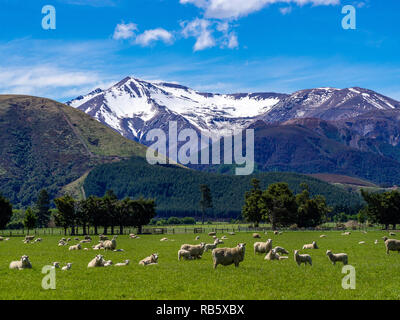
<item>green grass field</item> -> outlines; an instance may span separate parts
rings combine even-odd
[[[68,247],[57,247],[58,237],[44,237],[43,243],[23,244],[21,238],[13,238],[9,241],[0,242],[0,299],[165,299],[207,299],[211,300],[238,299],[400,299],[400,254],[394,253],[386,255],[382,237],[388,233],[375,231],[364,234],[355,231],[349,236],[341,236],[340,232],[325,232],[327,238],[319,239],[320,232],[286,232],[280,236],[270,233],[262,239],[272,238],[273,246],[280,245],[290,251],[289,259],[281,261],[264,261],[264,255],[253,255],[253,245],[255,241],[250,233],[243,233],[228,237],[223,246],[232,247],[239,242],[247,242],[247,248],[244,262],[237,269],[233,266],[212,268],[212,260],[210,252],[204,254],[202,260],[177,262],[177,251],[183,243],[196,243],[194,234],[168,235],[168,238],[176,241],[160,242],[162,235],[143,235],[140,239],[132,240],[125,236],[117,238],[118,248],[122,248],[126,252],[82,251],[68,251]],[[340,264],[333,266],[325,255],[326,249],[331,249],[334,253],[345,252],[349,254],[349,264],[356,268],[356,290],[344,290],[341,285],[344,275]],[[57,270],[57,289],[45,291],[41,286],[43,276],[41,268],[55,261],[62,263],[72,262],[74,267],[69,271]],[[318,242],[320,249],[307,251],[313,258],[313,267],[297,266],[293,259],[293,251],[314,240]],[[116,264],[130,258],[131,264],[126,267],[116,267],[87,269],[87,264],[99,252]],[[19,260],[23,254],[29,255],[34,269],[18,271],[8,269],[10,261]],[[159,253],[159,265],[143,267],[138,265],[138,261],[155,252]],[[211,243],[213,239],[202,233],[201,239]],[[365,245],[359,245],[358,241],[366,241]],[[379,239],[379,244],[374,244],[375,239]]]

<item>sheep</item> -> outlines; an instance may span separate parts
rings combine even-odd
[[[389,235],[392,236],[396,236],[396,233],[390,232]]]
[[[306,244],[303,246],[303,250],[306,249],[319,249],[316,242],[314,240],[312,244]]]
[[[90,240],[87,239],[83,240],[78,241],[82,244],[86,243],[90,243],[92,241]]]
[[[121,266],[125,266],[129,265],[130,261],[131,260],[124,260],[126,261],[122,263],[118,263],[113,266],[119,267]]]
[[[140,265],[144,266],[149,265],[153,265],[158,264],[158,254],[152,254],[152,255],[140,261],[139,264]]]
[[[226,266],[233,264],[236,266],[234,267],[239,267],[240,262],[244,261],[246,243],[240,243],[234,248],[218,248],[213,250],[212,252],[213,262],[213,266],[215,270],[219,264]]]
[[[29,244],[30,242],[30,240],[23,240],[24,245],[25,244]]]
[[[386,249],[386,253],[389,254],[389,251],[398,251],[400,254],[400,240],[392,239],[387,239],[385,242]]]
[[[200,240],[200,236],[196,236],[195,241],[196,241]]]
[[[32,265],[30,261],[28,256],[24,255],[25,256],[22,256],[20,261],[14,261],[10,263],[9,268],[12,269],[22,270],[23,269],[31,269],[32,267]]]
[[[376,239],[374,243],[375,245],[378,244],[378,240]]]
[[[324,235],[320,235],[320,238],[326,238],[328,236]]]
[[[232,236],[236,235],[235,234],[235,232],[229,232],[228,234]]]
[[[216,232],[209,232],[208,235],[211,236],[216,236]]]
[[[219,243],[219,239],[216,239],[213,244],[206,244],[204,248],[204,252],[207,252],[208,250],[212,250],[216,248]]]
[[[33,242],[37,243],[38,242],[42,242],[42,238],[38,238]]]
[[[360,241],[359,244],[361,245],[367,243],[364,241]]]
[[[185,250],[179,250],[178,253],[178,261],[180,261],[182,257],[185,260],[193,260],[193,258],[190,253],[189,251]]]
[[[92,238],[90,236],[86,235],[84,237],[85,240],[92,240]]]
[[[60,263],[58,262],[53,262],[52,267],[53,269],[57,269],[60,268]]]
[[[97,250],[104,249],[104,245],[102,241],[100,241],[97,245],[93,246],[92,245],[93,250]]]
[[[277,252],[275,249],[271,249],[273,250],[270,250],[268,254],[266,255],[264,259],[267,260],[271,261],[276,260],[281,260],[288,259],[288,257],[283,256],[281,257]]]
[[[83,248],[84,251],[89,251],[89,248]]]
[[[140,238],[138,236],[134,234],[131,234],[130,233],[129,238],[133,239]]]
[[[228,238],[224,235],[224,236],[220,238],[223,240],[228,240]]]
[[[112,240],[108,240],[104,241],[103,245],[105,250],[111,250],[111,251],[116,249],[117,245],[117,244],[116,240],[117,236],[114,236]]]
[[[285,249],[282,247],[277,246],[277,248],[276,246],[273,250],[277,253],[285,254],[289,254],[289,252]]]
[[[329,259],[332,263],[334,266],[336,263],[337,262],[341,262],[345,265],[349,264],[348,263],[348,255],[344,253],[334,254],[333,254],[331,250],[327,250],[326,255],[327,255]]]
[[[163,242],[168,241],[168,238],[163,238],[159,241]]]
[[[125,250],[123,249],[115,249],[117,250],[113,250],[113,252],[125,252]]]
[[[60,240],[58,244],[58,246],[64,246],[68,244]]]
[[[72,239],[70,238],[68,238],[67,241],[68,242],[72,241]],[[79,240],[78,239],[78,241],[79,241]]]
[[[88,267],[88,268],[103,267],[104,267],[104,259],[102,255],[97,255],[94,259],[89,262]]]
[[[382,236],[382,238],[384,242],[389,239],[387,238],[389,237],[384,236],[383,238]]]
[[[72,263],[67,263],[67,265],[63,267],[62,266],[62,271],[67,271],[71,269],[72,265]]]
[[[312,259],[310,255],[306,254],[300,255],[298,250],[295,250],[294,255],[294,259],[299,266],[303,263],[306,265],[307,265],[307,263],[311,265],[312,267]]]
[[[252,237],[255,238],[261,238],[260,234],[258,233],[253,233]]]
[[[103,265],[104,267],[108,267],[113,265],[113,262],[110,260],[106,261],[103,263]]]
[[[80,250],[82,249],[81,245],[78,243],[77,245],[71,246],[69,247],[69,251]]]
[[[25,240],[33,241],[35,237],[36,236],[31,236],[27,235],[26,237],[25,235]]]
[[[4,239],[4,238],[0,236],[0,241],[3,241]]]
[[[204,251],[206,243],[202,242],[198,245],[192,245],[186,244],[182,245],[180,249],[182,250],[186,250],[190,252],[191,256],[197,259],[201,258],[202,255]]]
[[[265,242],[258,242],[254,243],[254,254],[261,253],[268,253],[272,248],[272,239],[269,239]]]
[[[345,232],[341,234],[344,236],[352,235],[351,234],[351,232]]]

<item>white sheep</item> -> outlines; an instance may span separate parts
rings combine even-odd
[[[150,265],[154,265],[158,264],[158,254],[152,254],[152,255],[144,259],[139,262],[139,265],[145,266]]]
[[[130,261],[131,260],[124,260],[126,261],[122,263],[118,263],[113,266],[119,267],[121,266],[125,266],[129,265]]]
[[[196,236],[195,241],[200,240],[200,236]]]
[[[367,243],[364,241],[360,241],[359,244],[361,245]]]
[[[378,240],[376,239],[374,243],[375,245],[378,244]]]
[[[53,262],[52,267],[53,269],[57,269],[60,268],[60,263],[58,262]]]
[[[310,255],[306,254],[300,255],[298,250],[295,250],[294,255],[294,259],[299,266],[300,266],[303,262],[306,266],[308,262],[308,264],[312,265],[312,259]]]
[[[34,242],[34,243],[41,242],[44,240],[41,238],[37,238]]]
[[[240,243],[234,248],[218,248],[213,250],[212,252],[213,262],[213,266],[215,270],[219,264],[226,266],[233,264],[236,266],[234,267],[239,267],[240,262],[244,261],[246,243]]]
[[[109,250],[112,251],[116,249],[117,245],[117,244],[116,240],[117,236],[114,236],[112,240],[108,240],[104,241],[103,245],[105,250]]]
[[[351,232],[345,232],[341,234],[344,236],[352,235],[351,234]]]
[[[9,268],[12,269],[16,269],[20,270],[25,269],[31,269],[32,267],[30,260],[29,262],[29,258],[27,255],[23,255],[25,256],[22,256],[20,261],[14,261],[10,263]]]
[[[32,241],[34,240],[35,236],[33,236],[27,235],[26,237],[25,235],[25,240]]]
[[[320,238],[326,238],[328,236],[324,235],[320,235]]]
[[[206,251],[215,249],[218,245],[220,243],[218,238],[216,239],[215,240],[213,244],[206,244],[204,248],[204,252],[208,252]]]
[[[277,253],[284,254],[289,254],[289,252],[285,249],[282,247],[277,246],[277,247],[274,248],[275,252]]]
[[[106,261],[104,261],[103,265],[104,267],[108,267],[113,265],[113,262],[110,260]]]
[[[254,238],[258,238],[256,239],[261,238],[260,234],[258,233],[253,233],[252,237]]]
[[[271,249],[273,250],[270,250],[268,254],[266,255],[264,259],[267,260],[271,261],[276,260],[281,260],[288,259],[288,257],[284,256],[280,256],[275,249]]]
[[[94,259],[89,262],[88,267],[88,268],[103,267],[104,267],[104,257],[101,255],[97,255]]]
[[[182,257],[185,260],[193,260],[193,258],[190,253],[189,251],[185,250],[179,250],[178,253],[178,261],[180,261]]]
[[[327,255],[329,259],[332,263],[334,266],[336,263],[337,262],[341,262],[345,265],[349,264],[348,263],[348,255],[344,253],[334,254],[333,254],[331,250],[327,250],[326,255]]]
[[[110,239],[106,236],[102,234],[100,235],[99,236],[99,240],[102,241],[108,240]]]
[[[254,254],[261,253],[268,253],[272,248],[272,239],[269,239],[265,242],[258,242],[254,243],[253,248],[254,246]]]
[[[163,242],[168,241],[168,238],[163,238],[159,241]]]
[[[203,255],[205,248],[206,243],[202,242],[198,245],[194,245],[186,244],[182,245],[180,249],[183,250],[189,251],[192,257],[196,259],[199,259]]]
[[[93,246],[92,245],[93,250],[97,250],[104,249],[104,245],[102,241],[100,241],[97,245]]]
[[[392,236],[396,236],[396,233],[390,232],[389,235]]]
[[[63,269],[60,270],[64,271],[67,271],[71,269],[72,265],[72,263],[67,263],[67,265],[61,268]]]
[[[312,244],[306,244],[303,246],[303,250],[306,249],[319,249],[316,242],[314,241],[313,240]]]
[[[386,252],[388,255],[390,251],[398,251],[400,254],[400,240],[392,239],[387,239],[386,241],[385,239]]]
[[[82,248],[80,244],[79,243],[73,246],[70,246],[69,249],[69,251],[77,250],[81,250]]]

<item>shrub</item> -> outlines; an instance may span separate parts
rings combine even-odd
[[[168,217],[167,224],[170,225],[178,225],[182,223],[181,219],[180,219],[176,217],[170,217],[169,219]]]
[[[181,219],[182,224],[191,225],[197,224],[196,223],[196,222],[195,218],[191,217],[185,217]]]

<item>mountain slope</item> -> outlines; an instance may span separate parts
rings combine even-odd
[[[124,138],[111,129],[103,125],[81,111],[48,99],[26,96],[0,95],[0,191],[15,204],[29,205],[36,200],[37,192],[42,188],[47,188],[52,197],[58,194],[61,188],[79,178],[98,164],[115,161],[135,155],[144,157],[146,148],[133,141]]]
[[[106,90],[97,89],[85,96],[81,96],[66,103],[83,111],[116,130],[126,137],[148,145],[145,136],[148,131],[155,128],[160,128],[168,132],[168,121],[177,121],[179,129],[190,128],[208,135],[219,135],[230,134],[233,130],[246,128],[258,116],[268,111],[286,95],[274,93],[230,94],[224,95],[199,92],[184,86],[168,83],[160,83],[150,82],[128,77]]]

